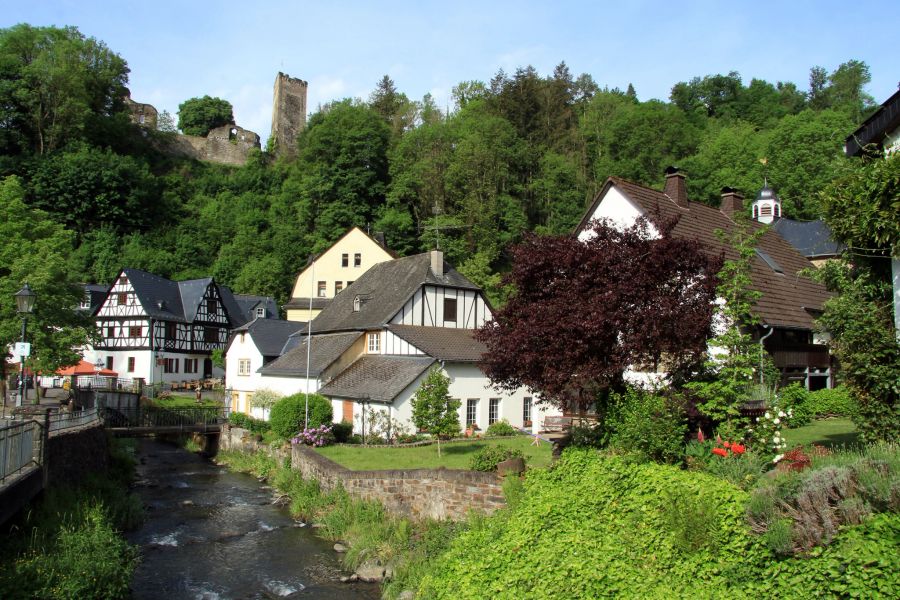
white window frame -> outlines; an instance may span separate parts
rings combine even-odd
[[[489,403],[488,426],[495,422],[499,421],[500,409],[501,398],[489,398]]]
[[[251,369],[251,360],[248,358],[238,359],[238,376],[249,376]]]
[[[524,397],[523,402],[523,426],[525,426],[532,422],[532,415],[533,401],[532,397]]]
[[[265,308],[263,307],[257,307],[256,310],[256,317],[259,318],[265,318]]]
[[[380,353],[380,332],[369,332],[368,335],[367,342],[368,353],[372,354],[376,354]]]
[[[466,425],[477,425],[478,408],[479,398],[468,398],[466,402]]]

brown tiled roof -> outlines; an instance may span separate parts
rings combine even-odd
[[[377,402],[392,403],[395,397],[416,380],[435,360],[430,357],[384,356],[371,355],[361,357],[317,392],[328,397],[336,397],[361,400],[365,399]]]
[[[307,342],[309,338],[305,335],[301,336],[296,334],[290,337],[288,342],[292,347],[277,358],[259,370],[263,375],[272,376],[305,377],[307,372],[307,356],[310,355],[309,376],[317,376],[343,354],[363,333],[358,331],[344,333],[313,336],[311,350],[308,350]]]
[[[455,362],[479,362],[487,350],[485,345],[473,337],[474,331],[469,329],[428,327],[396,324],[390,324],[388,329],[428,355],[440,360]]]
[[[799,273],[814,266],[791,245],[773,230],[767,230],[760,239],[757,247],[781,266],[783,273],[777,273],[759,255],[753,259],[751,276],[754,290],[762,292],[762,296],[755,306],[755,312],[764,324],[792,328],[813,329],[814,312],[822,310],[823,303],[830,297],[824,286]],[[593,202],[575,232],[583,230],[609,189],[614,186],[643,210],[651,221],[666,221],[677,219],[673,235],[700,241],[714,252],[724,254],[725,260],[737,258],[736,252],[716,235],[716,230],[730,232],[736,224],[717,208],[690,201],[686,208],[680,207],[664,193],[617,177],[610,177]],[[757,222],[750,222],[754,230],[767,227]]]

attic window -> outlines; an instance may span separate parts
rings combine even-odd
[[[353,312],[359,312],[360,310],[361,300],[359,295],[358,295],[354,297],[353,306]]]
[[[784,274],[783,268],[771,257],[765,252],[757,248],[755,252],[773,271],[780,274]]]
[[[166,308],[166,303],[163,301],[161,300],[157,302],[157,306],[159,310],[165,310]]]
[[[263,307],[257,307],[255,313],[257,318],[265,318],[265,308]]]
[[[772,206],[770,205],[762,205],[760,211],[761,216],[771,216],[772,214]]]

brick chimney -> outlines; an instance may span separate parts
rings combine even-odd
[[[734,215],[743,212],[743,197],[735,188],[725,187],[721,189],[720,211],[731,219],[734,219]]]
[[[666,179],[664,193],[677,204],[681,207],[688,208],[688,203],[685,180],[684,174],[680,173],[677,167],[668,167],[665,171]]]
[[[436,277],[440,278],[444,276],[443,269],[443,252],[439,250],[432,250],[430,253],[430,264],[431,270]]]

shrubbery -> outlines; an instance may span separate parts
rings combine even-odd
[[[514,436],[519,432],[505,420],[496,421],[488,426],[486,433],[487,436]]]
[[[524,458],[524,454],[521,450],[499,445],[497,446],[486,446],[473,455],[470,461],[470,469],[477,471],[489,472],[496,470],[498,464],[506,460],[513,458]]]
[[[610,432],[609,444],[613,447],[629,452],[637,453],[651,460],[666,463],[673,463],[682,461],[684,441],[687,431],[686,415],[677,399],[632,387],[614,399],[606,424]]]
[[[246,429],[255,434],[261,435],[270,430],[270,426],[268,422],[258,419],[256,419],[242,412],[231,412],[228,418],[229,424],[234,427]]]
[[[269,420],[271,429],[282,438],[289,439],[304,428],[304,421],[306,417],[306,394],[298,393],[278,400],[272,407]],[[309,416],[308,429],[331,424],[333,415],[331,402],[326,398],[317,394],[310,394],[308,402]]]
[[[331,431],[334,436],[336,443],[348,443],[353,431],[353,424],[347,421],[340,421],[342,422],[332,424]]]

